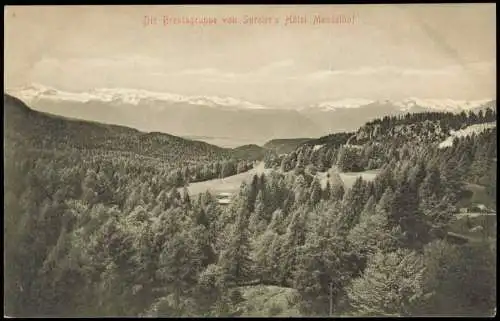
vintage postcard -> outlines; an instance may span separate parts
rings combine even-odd
[[[496,187],[497,183],[496,30],[496,4],[358,5],[237,5],[93,6],[4,6],[4,298],[5,317],[279,317],[496,316]]]

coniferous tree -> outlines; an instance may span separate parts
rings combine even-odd
[[[334,170],[328,172],[329,176],[328,181],[331,185],[331,196],[333,200],[341,200],[344,196],[345,189],[344,187],[344,183],[338,172]]]
[[[229,281],[234,282],[240,282],[248,280],[252,275],[251,271],[252,263],[250,253],[250,243],[247,226],[248,222],[247,208],[242,208],[239,212],[235,222],[231,230],[228,247],[222,251],[219,261],[219,263],[223,268]]]
[[[322,191],[322,199],[327,201],[331,199],[332,195],[332,190],[331,185],[329,181],[328,180],[325,187]]]
[[[418,307],[421,301],[425,300],[427,294],[424,290],[423,280],[423,276],[425,269],[423,258],[419,255],[409,250],[397,250],[396,252],[384,253],[379,252],[371,258],[366,269],[361,277],[354,280],[347,290],[350,303],[354,308],[358,315],[371,316],[411,316],[416,314],[416,307]]]
[[[354,225],[355,225],[359,222],[359,218],[365,204],[364,199],[364,183],[361,177],[358,177],[352,187],[346,192],[342,202],[343,213],[342,218],[344,228],[347,233]]]
[[[286,230],[286,232],[283,236],[283,241],[281,249],[282,260],[281,261],[283,264],[281,268],[281,281],[288,283],[292,275],[294,267],[296,263],[297,257],[296,248],[304,244],[306,235],[305,228],[304,214],[302,210],[299,209],[293,212],[292,215],[291,220]]]
[[[321,200],[322,196],[322,192],[321,185],[318,179],[316,177],[311,184],[309,195],[310,193],[310,202],[313,206],[315,205]]]

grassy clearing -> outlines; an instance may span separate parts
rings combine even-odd
[[[213,194],[224,193],[234,193],[238,191],[243,181],[250,183],[254,175],[264,173],[267,175],[274,169],[264,168],[264,164],[261,163],[253,169],[247,172],[220,179],[215,179],[202,182],[193,183],[188,186],[189,195],[195,195],[209,191]],[[350,188],[358,177],[362,176],[364,180],[372,181],[380,171],[378,170],[368,170],[370,171],[358,172],[353,172],[339,173],[344,183],[346,188]],[[323,189],[326,185],[327,179],[327,172],[318,172],[317,175],[321,182]]]
[[[362,180],[370,181],[374,180],[376,176],[379,172],[379,170],[367,170],[369,171],[358,172],[354,172],[340,173],[340,175],[345,184],[346,188],[350,188],[354,183],[359,176],[360,176],[364,179]]]
[[[215,179],[201,182],[191,183],[188,187],[188,191],[190,195],[196,195],[208,191],[213,194],[224,193],[234,193],[238,191],[243,181],[244,182],[251,183],[252,179],[255,174],[259,175],[263,173],[267,174],[273,169],[268,169],[264,168],[264,163],[261,163],[249,171],[221,179]]]
[[[471,125],[463,129],[456,131],[452,130],[449,137],[438,145],[440,148],[449,147],[453,145],[453,139],[472,135],[473,134],[478,134],[486,130],[496,127],[496,122],[491,122],[487,123],[477,124]]]
[[[361,176],[364,180],[369,181],[375,180],[376,175],[381,171],[377,170],[367,170],[369,171],[357,172],[349,172],[339,173],[341,178],[343,181],[346,188],[350,188],[354,183],[359,176]],[[323,188],[327,187],[326,186],[328,177],[327,176],[327,172],[318,172],[317,175]]]

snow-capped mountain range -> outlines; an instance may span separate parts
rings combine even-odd
[[[140,89],[106,88],[95,89],[84,92],[72,92],[64,91],[38,84],[11,89],[7,92],[27,102],[38,100],[52,100],[84,103],[94,101],[109,103],[135,105],[149,102],[186,103],[192,105],[214,107],[222,107],[244,109],[274,109],[270,107],[231,97],[207,96],[186,96],[172,93],[154,92]],[[359,98],[350,98],[321,102],[298,108],[299,111],[335,111],[341,109],[354,109],[372,105],[390,105],[401,111],[409,111],[413,108],[418,107],[430,110],[456,112],[478,108],[493,100],[492,99],[472,100],[473,101],[446,99],[424,99],[411,97],[406,99],[396,101],[386,100],[374,100]]]
[[[323,102],[311,105],[302,109],[315,109],[325,111],[333,111],[346,108],[358,108],[373,105],[392,105],[401,111],[409,111],[413,108],[417,107],[435,111],[460,112],[478,108],[492,101],[492,99],[471,100],[471,101],[464,100],[442,99],[424,99],[413,97],[395,101],[387,100],[351,99],[344,99],[340,100]]]
[[[34,84],[29,86],[17,88],[7,91],[10,93],[28,102],[43,99],[70,101],[83,103],[92,101],[96,101],[110,103],[121,103],[133,105],[138,105],[143,102],[160,101],[175,103],[185,103],[193,105],[207,106],[212,107],[218,106],[225,107],[233,107],[249,109],[265,109],[266,107],[261,105],[238,99],[231,97],[207,96],[186,96],[170,93],[158,92],[154,92],[141,89],[113,88],[103,88],[95,89],[85,92],[69,92],[56,89],[38,84]]]
[[[267,106],[229,97],[205,96],[191,96],[134,89],[95,89],[84,92],[70,92],[36,84],[5,91],[22,100],[34,109],[44,112],[74,118],[127,126],[148,132],[158,131],[184,137],[225,137],[242,141],[267,141],[274,139],[305,137],[313,138],[341,131],[354,131],[368,121],[385,116],[428,111],[448,111],[459,112],[470,109],[479,110],[488,106],[496,109],[496,100],[466,101],[410,98],[398,101],[359,99],[347,99],[292,106]]]
[[[419,106],[424,108],[437,110],[448,111],[452,112],[460,110],[469,110],[481,107],[491,101],[493,100],[491,99],[474,100],[470,101],[463,100],[443,99],[429,99],[409,98],[395,103],[398,106],[403,110],[408,110],[415,106]]]

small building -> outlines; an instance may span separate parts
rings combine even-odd
[[[472,228],[469,231],[473,233],[481,232],[485,229],[481,226],[476,226]]]
[[[446,239],[456,244],[464,244],[469,242],[469,239],[466,237],[457,233],[452,232],[448,232],[446,236]]]
[[[474,204],[471,210],[476,211],[474,212],[485,213],[491,211],[490,209],[483,204]]]
[[[231,201],[232,193],[225,192],[221,192],[216,195],[217,203],[221,205],[227,205],[231,203]]]
[[[487,209],[487,207],[486,206],[482,204],[478,204],[477,207],[478,209],[482,211],[486,211]]]
[[[227,205],[231,203],[231,200],[227,198],[223,198],[225,199],[218,199],[217,202],[218,204],[223,205]]]

